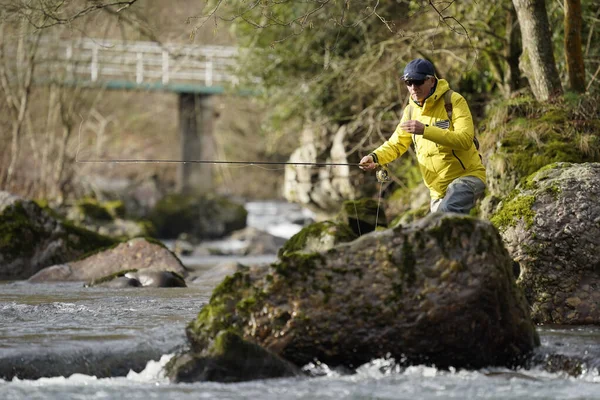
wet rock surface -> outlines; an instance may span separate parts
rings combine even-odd
[[[176,256],[161,244],[141,238],[136,238],[120,244],[113,248],[99,252],[81,260],[49,267],[40,271],[28,280],[32,282],[67,281],[89,281],[103,278],[110,275],[132,270],[141,271],[171,271],[185,277],[187,272],[182,264]]]
[[[139,271],[136,270],[114,274],[97,280],[93,280],[87,284],[88,287],[97,286],[115,288],[138,287],[170,288],[179,287],[187,287],[185,280],[182,276],[170,271],[154,270],[146,269]]]

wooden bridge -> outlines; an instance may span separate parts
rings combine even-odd
[[[83,86],[102,87],[114,89],[161,90],[182,93],[200,93],[209,94],[222,93],[228,88],[234,89],[240,84],[236,74],[238,51],[237,47],[164,44],[140,41],[96,40],[88,38],[70,41],[58,41],[42,40],[36,67],[38,80],[51,80]]]
[[[179,94],[180,161],[208,160],[215,156],[207,151],[207,141],[212,139],[214,120],[213,95],[226,92],[241,93],[237,71],[239,54],[237,47],[161,44],[152,42],[81,39],[70,41],[41,41],[36,59],[36,82],[41,83],[54,83],[72,85],[80,87],[103,88],[117,90],[156,90],[173,92]],[[181,192],[207,193],[213,189],[212,164],[180,163],[178,175],[178,185]]]

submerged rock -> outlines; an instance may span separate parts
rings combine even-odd
[[[538,323],[571,324],[600,324],[600,254],[598,250],[600,243],[600,163],[579,164],[557,163],[545,167],[522,182],[509,200],[504,202],[491,220],[498,227],[511,255],[519,264],[520,273],[517,283],[523,288],[532,308],[532,318]]]
[[[317,360],[332,367],[343,366],[354,368],[371,360],[388,356],[411,363],[434,364],[438,367],[477,368],[493,365],[511,366],[521,363],[540,342],[530,317],[527,304],[512,275],[512,262],[497,231],[490,223],[467,216],[434,213],[412,225],[367,234],[352,242],[339,245],[327,251],[305,254],[296,252],[282,258],[269,269],[242,271],[228,277],[215,289],[209,302],[185,330],[191,347],[189,355],[200,354],[211,346],[221,331],[229,330],[298,366]]]
[[[212,343],[199,354],[182,354],[174,357],[166,367],[167,375],[171,381],[178,382],[210,381],[225,382],[235,382],[260,379],[301,375],[301,370],[294,365],[254,343],[244,340],[236,333],[229,331],[220,331]]]
[[[0,190],[0,280],[27,279],[42,269],[55,264],[61,264],[78,258],[86,253],[116,244],[115,240],[61,221],[33,202]]]
[[[160,243],[141,238],[136,238],[120,244],[113,248],[96,253],[80,260],[49,267],[40,271],[29,279],[32,282],[65,281],[88,281],[97,280],[113,274],[124,273],[133,270],[140,271],[170,271],[185,277],[187,272],[177,257]]]
[[[114,288],[135,287],[153,287],[157,288],[182,287],[187,287],[185,280],[182,276],[171,271],[159,271],[146,269],[141,271],[135,270],[127,271],[123,271],[104,277],[90,281],[86,286],[97,286]]]

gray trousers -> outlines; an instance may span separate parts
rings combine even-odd
[[[455,179],[448,187],[445,197],[441,199],[432,199],[430,203],[430,208],[431,212],[451,212],[468,214],[475,205],[477,199],[483,195],[486,186],[480,179],[472,176],[466,176]]]

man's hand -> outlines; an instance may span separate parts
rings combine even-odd
[[[362,170],[369,171],[373,170],[377,168],[377,164],[374,161],[372,156],[371,155],[367,155],[361,159],[359,166]]]
[[[400,125],[401,129],[412,134],[422,135],[424,133],[425,125],[422,123],[416,120],[410,120],[405,122]]]

